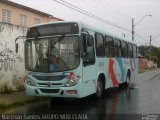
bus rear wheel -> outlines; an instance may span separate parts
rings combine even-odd
[[[98,79],[97,83],[96,94],[97,98],[101,98],[104,92],[104,87],[103,83],[101,79]]]

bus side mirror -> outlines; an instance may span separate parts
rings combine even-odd
[[[16,53],[18,53],[18,43],[17,42],[15,47],[16,49]]]
[[[24,42],[24,38],[26,38],[26,36],[18,36],[15,40],[15,50],[17,54],[18,52],[18,45],[17,41],[20,39],[22,39]]]

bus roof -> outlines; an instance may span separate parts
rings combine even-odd
[[[33,27],[44,25],[54,24],[61,23],[72,23],[73,22],[79,24],[79,26],[85,29],[87,29],[95,32],[100,33],[104,35],[105,35],[118,39],[128,42],[135,44],[137,43],[134,41],[133,41],[127,37],[123,37],[112,32],[109,32],[109,30],[104,30],[97,27],[95,27],[89,24],[87,24],[81,21],[54,21],[56,22],[51,22],[43,23],[32,26]]]

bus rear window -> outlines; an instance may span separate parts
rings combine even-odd
[[[78,34],[79,30],[78,25],[77,23],[59,23],[55,24],[52,24],[42,25],[34,27],[32,27],[28,30],[27,34],[27,38],[39,37],[46,36],[60,35],[65,34]]]

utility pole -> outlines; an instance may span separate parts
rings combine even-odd
[[[132,17],[132,41],[134,41],[134,19]]]
[[[145,43],[145,55],[147,52],[147,43]]]
[[[150,61],[151,59],[151,48],[152,36],[150,34]]]
[[[153,16],[151,15],[145,15],[136,23],[134,23],[134,18],[132,18],[132,33],[131,31],[132,35],[132,41],[134,41],[135,29],[134,31],[135,26],[137,26],[144,18],[148,16],[149,17]]]

